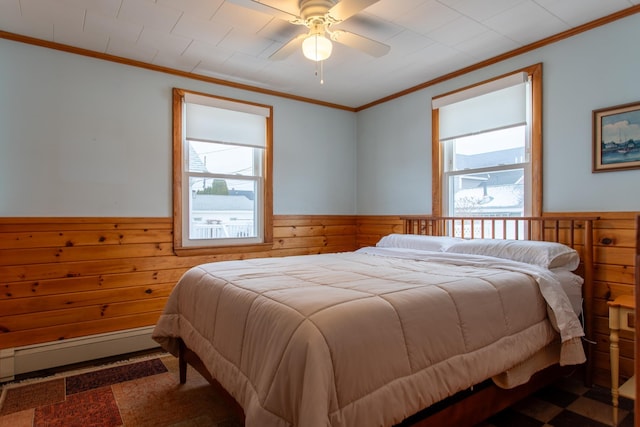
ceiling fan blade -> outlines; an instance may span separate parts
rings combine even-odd
[[[286,58],[292,54],[295,51],[301,48],[302,42],[309,34],[304,33],[297,36],[291,40],[271,55],[270,55],[269,59],[274,60],[281,60]]]
[[[380,0],[341,0],[331,8],[328,13],[333,18],[338,21],[343,21],[354,15],[375,3],[376,3]]]
[[[380,42],[352,33],[342,30],[337,30],[331,33],[331,39],[337,42],[364,52],[375,57],[380,57],[385,55],[390,51],[390,46]]]
[[[297,6],[297,2],[293,2],[293,4],[286,4],[282,0],[278,1],[270,0],[251,0],[251,2],[256,4],[264,10],[266,10],[274,16],[278,18],[283,19],[289,21],[297,21],[301,19],[299,15],[300,11]]]
[[[301,19],[297,14],[299,10],[292,11],[286,10],[276,7],[266,0],[226,0],[237,5],[270,15],[283,20],[290,21],[296,21]]]

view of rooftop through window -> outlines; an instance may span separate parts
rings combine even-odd
[[[208,239],[238,237],[255,237],[256,187],[256,181],[252,178],[256,173],[256,166],[254,160],[254,147],[239,146],[198,141],[189,141],[189,162],[191,171],[203,173],[199,176],[190,177],[189,187],[192,195],[191,206],[192,225],[190,232],[190,239]]]
[[[524,216],[525,196],[524,185],[526,160],[526,124],[457,138],[446,142],[448,155],[446,156],[448,181],[451,212],[454,216]]]

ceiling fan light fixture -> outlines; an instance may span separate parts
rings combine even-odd
[[[332,42],[322,34],[314,33],[305,38],[302,44],[302,48],[304,56],[309,59],[316,62],[326,60],[331,55],[332,49]]]

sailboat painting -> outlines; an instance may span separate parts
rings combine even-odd
[[[640,102],[601,109],[593,111],[593,172],[609,171],[640,168]]]

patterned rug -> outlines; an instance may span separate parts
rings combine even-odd
[[[177,361],[174,356],[165,356],[149,358],[120,363],[115,366],[88,369],[80,372],[72,372],[48,378],[5,384],[0,395],[0,427],[33,427],[38,426],[59,427],[175,426],[186,427],[195,426],[238,427],[242,425],[213,388],[195,371],[189,370],[187,384],[179,385]]]
[[[155,356],[119,363],[112,366],[91,368],[80,371],[64,373],[45,378],[3,385],[0,397],[0,427],[31,427],[38,426],[57,427],[118,427],[159,427],[163,426],[184,427],[241,427],[242,423],[223,398],[194,370],[189,368],[186,385],[179,385],[177,360],[171,355]],[[611,425],[612,408],[609,390],[599,387],[585,388],[580,379],[566,378],[496,415],[478,427],[605,427]],[[619,413],[619,427],[634,427],[633,402],[621,397]]]

